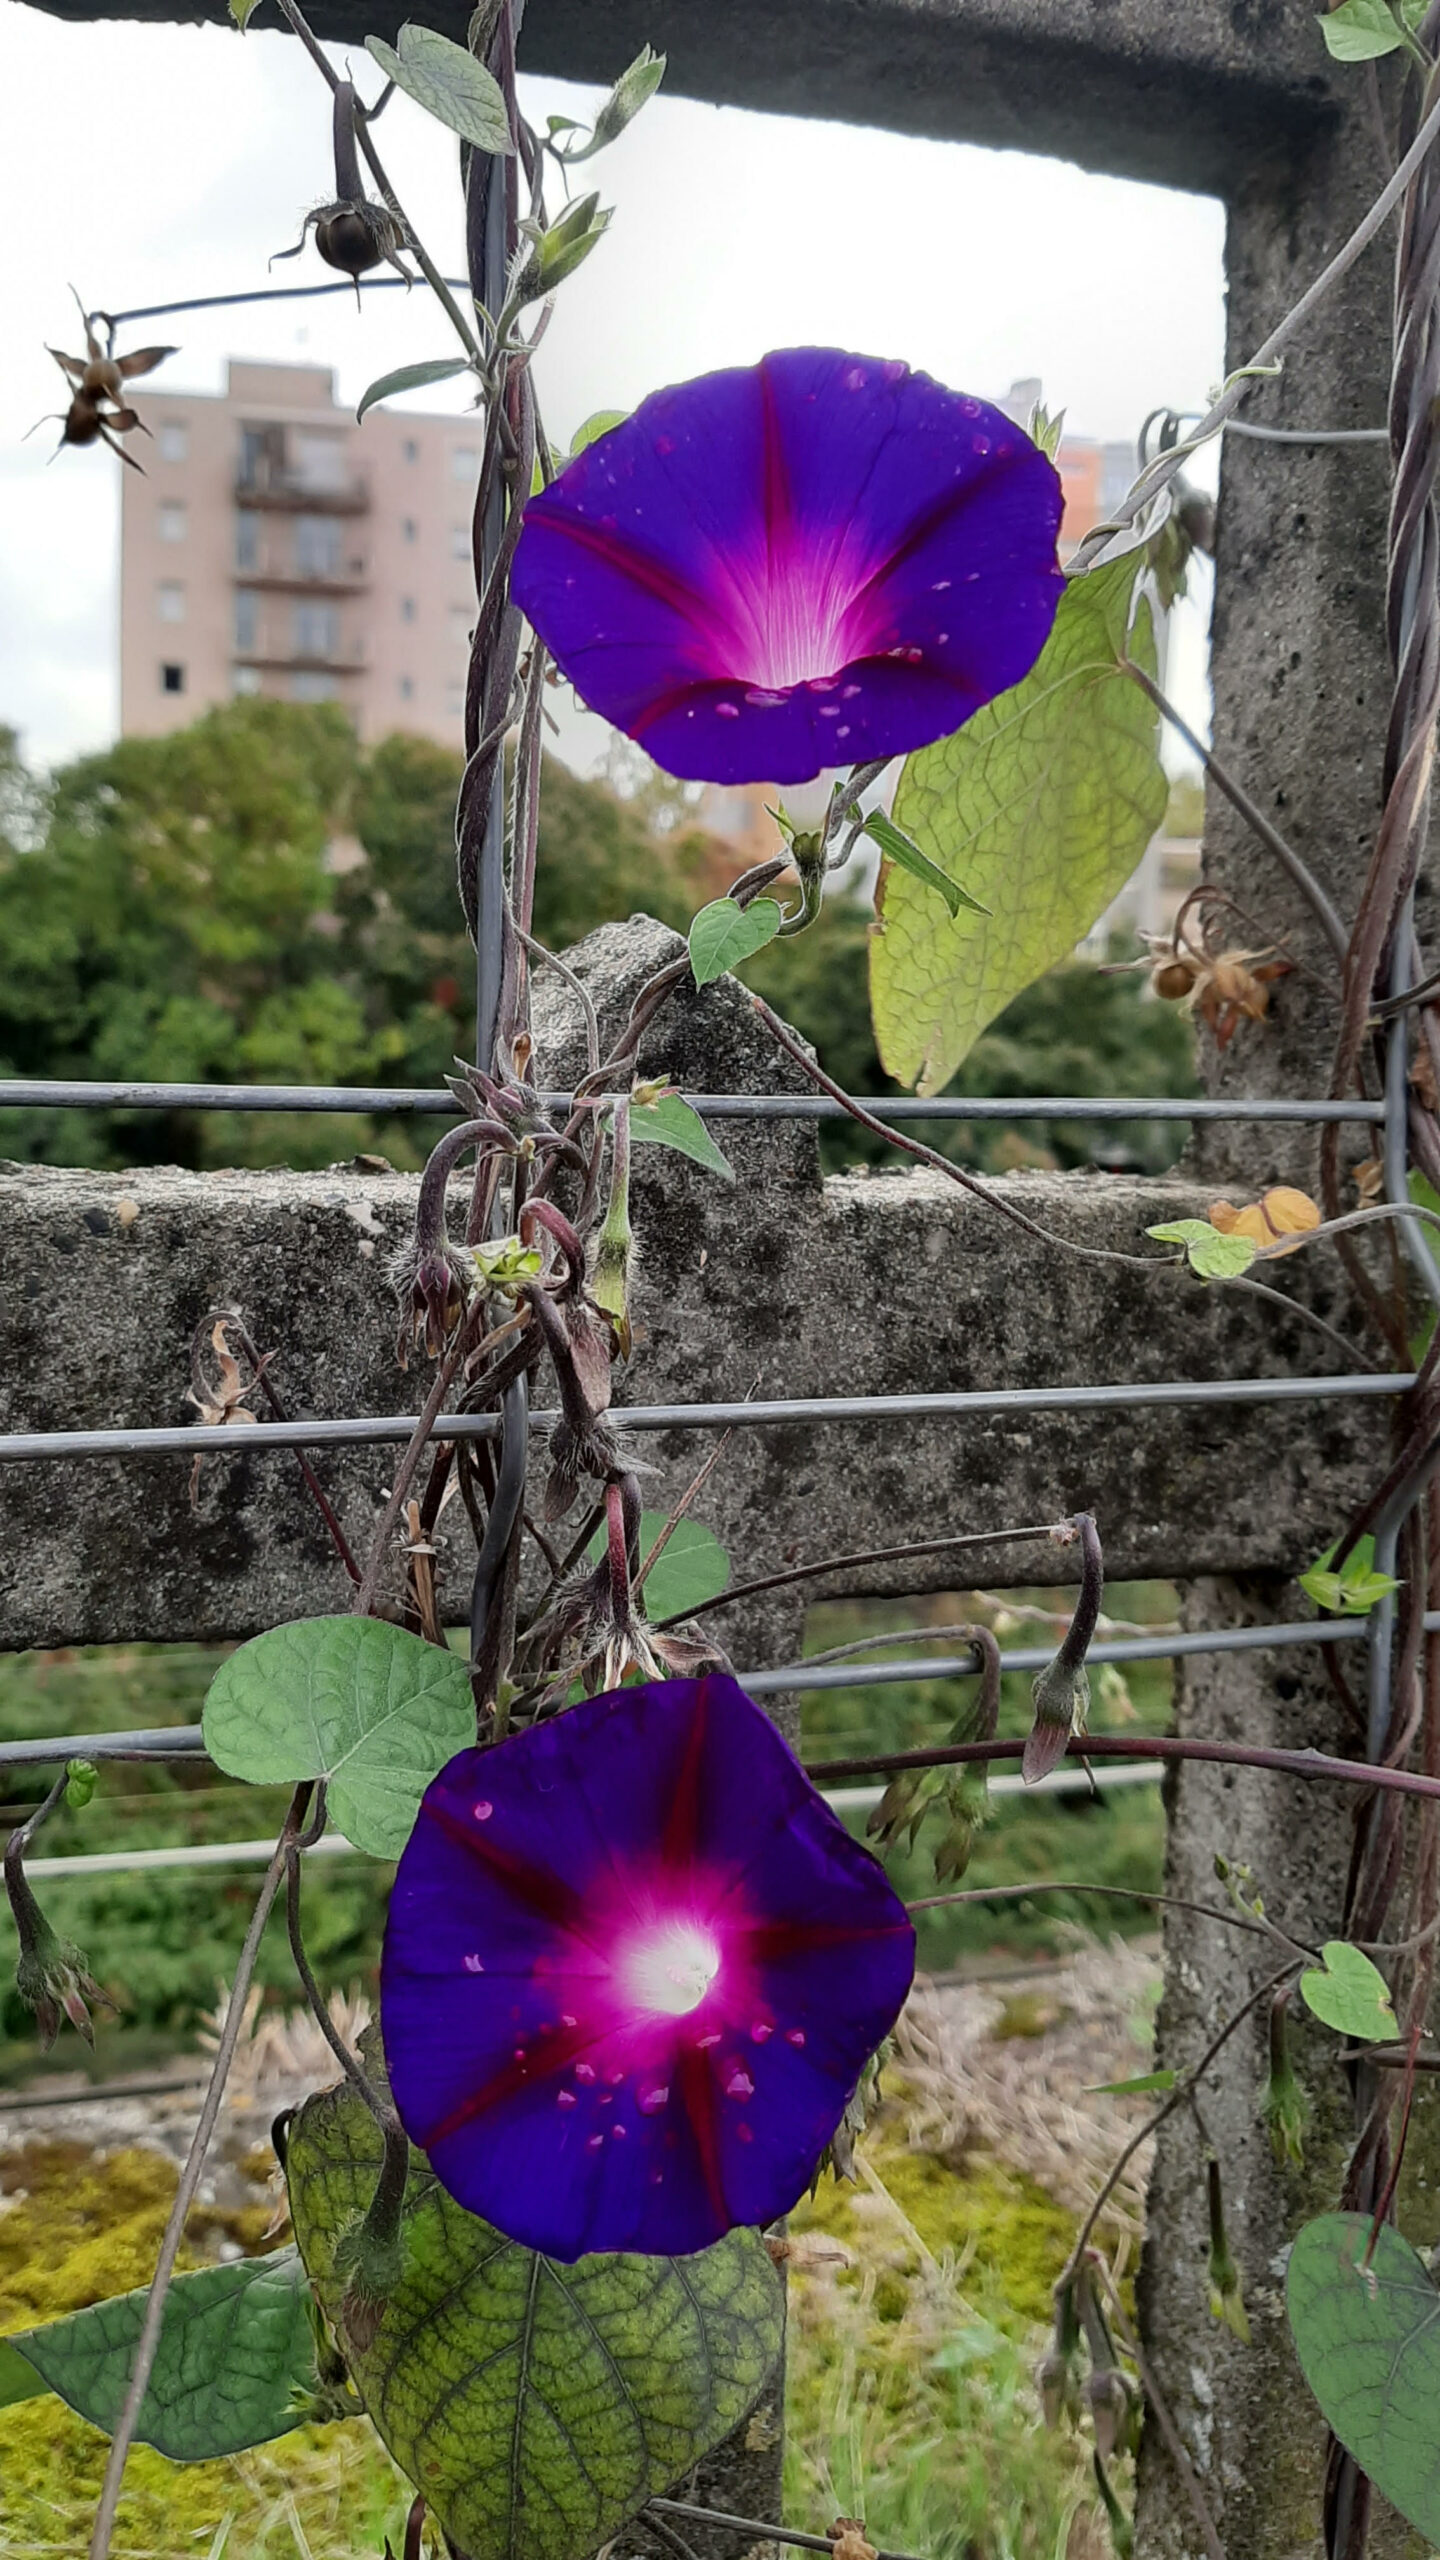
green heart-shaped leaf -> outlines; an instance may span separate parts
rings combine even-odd
[[[632,1104],[630,1122],[632,1141],[663,1146],[682,1154],[732,1183],[735,1178],[734,1169],[696,1111],[677,1094],[670,1094],[651,1104]]]
[[[1306,2225],[1291,2248],[1286,2281],[1287,2311],[1302,2371],[1331,2429],[1380,2491],[1431,2544],[1440,2544],[1440,2445],[1435,2414],[1440,2402],[1440,2296],[1422,2259],[1392,2226],[1382,2226],[1373,2238],[1369,2216],[1331,2213]]]
[[[1299,1576],[1300,1586],[1318,1605],[1336,1614],[1366,1616],[1381,1599],[1401,1589],[1397,1578],[1374,1569],[1374,1536],[1365,1536],[1356,1541],[1339,1572],[1330,1567],[1335,1548],[1333,1543],[1307,1572]]]
[[[475,1739],[475,1712],[468,1674],[461,1658],[381,1620],[346,1616],[302,1620],[275,1629],[242,1646],[224,1662],[207,1695],[203,1712],[204,1745],[219,1768],[254,1784],[325,1779],[334,1823],[358,1848],[380,1857],[397,1857],[410,1834],[424,1789],[448,1760]]]
[[[781,908],[773,899],[757,898],[744,908],[724,897],[702,908],[692,922],[688,939],[689,954],[696,987],[704,987],[766,945],[778,934],[783,919]]]
[[[1357,2040],[1383,2042],[1397,2034],[1397,2021],[1386,1982],[1368,1956],[1346,1941],[1331,1941],[1322,1948],[1326,1969],[1305,1971],[1300,1978],[1301,1994],[1312,2013],[1343,2035]]]
[[[137,2437],[176,2462],[209,2460],[233,2454],[283,2434],[299,2423],[296,2402],[317,2388],[310,2290],[300,2256],[292,2246],[270,2255],[180,2274],[167,2293],[157,2354],[136,2427]],[[89,2422],[110,2433],[122,2405],[149,2296],[147,2287],[116,2297],[4,2341],[11,2353],[0,2368],[0,2390],[13,2401],[48,2387]],[[34,2371],[30,2393],[18,2387],[21,2360]]]
[[[1318,22],[1326,47],[1333,58],[1345,62],[1369,61],[1388,55],[1404,44],[1406,27],[1413,33],[1424,16],[1425,0],[1403,0],[1400,18],[1386,0],[1341,0],[1341,6],[1320,16]]]
[[[350,2370],[387,2449],[420,2489],[449,2540],[473,2560],[570,2560],[593,2551],[732,2431],[763,2390],[778,2359],[784,2327],[780,2279],[757,2233],[739,2230],[690,2259],[600,2254],[561,2266],[512,2242],[458,2206],[413,2152],[403,2215],[404,2272],[368,2348],[346,2347]],[[381,2136],[361,2097],[346,2083],[307,2101],[290,2125],[286,2171],[297,2238],[324,2308],[337,2318],[344,2287],[334,2270],[335,2241],[370,2200],[381,2161]]]
[[[503,94],[489,71],[464,48],[432,29],[408,22],[399,29],[398,52],[376,36],[366,38],[367,50],[393,83],[450,129],[477,148],[493,154],[509,154],[513,149]]]
[[[1231,1279],[1240,1277],[1254,1260],[1259,1249],[1253,1239],[1245,1235],[1224,1232],[1205,1220],[1189,1218],[1152,1226],[1145,1231],[1154,1240],[1184,1244],[1191,1269],[1203,1279]]]

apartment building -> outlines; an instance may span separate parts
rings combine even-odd
[[[121,725],[126,735],[166,733],[237,693],[342,704],[367,742],[400,728],[458,745],[473,604],[470,521],[480,458],[481,428],[477,419],[373,410],[358,427],[351,411],[337,406],[333,372],[312,366],[231,361],[220,395],[156,392],[143,405],[154,438],[143,450],[144,473],[122,472]]]

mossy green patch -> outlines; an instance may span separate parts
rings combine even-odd
[[[898,2212],[892,2214],[874,2190],[825,2178],[813,2199],[804,2201],[791,2220],[796,2232],[825,2231],[865,2258],[882,2238],[888,2252],[903,2252],[907,2275],[918,2272],[919,2254],[906,2242],[901,2215],[933,2258],[962,2260],[965,2289],[999,2325],[1016,2334],[1053,2316],[1052,2290],[1075,2237],[1073,2217],[1037,2183],[980,2154],[955,2166],[935,2153],[879,2144],[868,2153],[869,2164]]]
[[[144,2446],[134,2450],[113,2547],[117,2560],[204,2549],[228,2516],[233,2560],[290,2560],[304,2546],[315,2560],[351,2560],[355,2550],[380,2549],[386,2530],[398,2549],[410,2496],[367,2422],[306,2428],[232,2461],[176,2466]],[[159,2153],[131,2147],[100,2158],[74,2142],[32,2143],[0,2156],[0,2333],[40,2323],[147,2282],[177,2182],[174,2165]],[[83,2553],[107,2455],[107,2439],[48,2394],[0,2413],[0,2560],[32,2560],[35,2553]],[[229,2212],[202,2208],[192,2216],[182,2266],[207,2262],[221,2237],[249,2250],[260,2246],[269,2206],[259,2202]],[[289,2521],[291,2501],[306,2542],[302,2547]]]

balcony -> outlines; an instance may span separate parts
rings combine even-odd
[[[322,486],[305,481],[300,475],[263,467],[238,473],[233,489],[237,504],[272,512],[353,515],[368,512],[371,502],[368,482],[358,479]]]
[[[359,676],[368,671],[370,661],[362,643],[352,654],[304,651],[294,648],[274,650],[264,649],[236,649],[233,654],[235,664],[266,673],[314,672],[343,677]]]
[[[242,588],[308,597],[347,597],[364,593],[371,583],[368,564],[360,568],[311,573],[272,569],[263,565],[234,571],[234,584]]]

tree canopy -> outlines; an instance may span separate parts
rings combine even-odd
[[[161,739],[130,738],[36,783],[0,731],[0,1075],[204,1082],[435,1085],[470,1044],[474,961],[455,898],[453,822],[461,757],[420,737],[396,733],[365,752],[337,708],[240,699]],[[681,930],[727,878],[726,849],[667,802],[582,780],[551,760],[542,794],[535,933],[561,951],[602,922],[644,909]],[[1140,981],[1074,963],[1028,989],[975,1047],[957,1083],[973,1094],[1194,1090],[1188,1030],[1171,1008],[1146,1000]],[[14,1156],[105,1167],[137,1162],[318,1164],[377,1148],[398,1164],[417,1162],[417,1130],[393,1116],[0,1111],[0,1151]],[[773,944],[747,964],[745,976],[815,1043],[830,1071],[853,1092],[887,1092],[870,1028],[864,960],[869,911],[856,894],[837,894],[807,934]],[[1092,1131],[1047,1126],[969,1127],[951,1131],[950,1147],[972,1162],[1090,1161]],[[1132,1161],[1165,1163],[1174,1143],[1153,1125],[1110,1133]],[[832,1162],[884,1152],[857,1132],[826,1132]]]

